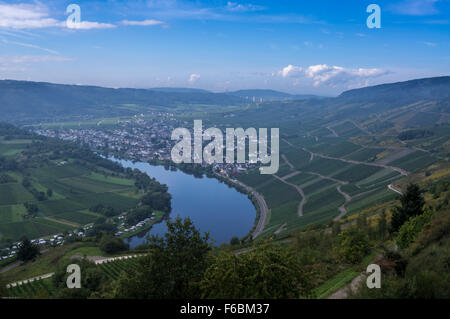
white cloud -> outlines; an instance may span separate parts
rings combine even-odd
[[[8,57],[4,56],[0,56],[0,64],[20,64],[33,63],[54,62],[68,62],[73,61],[73,59],[68,57],[59,56],[41,55],[24,55],[22,56],[12,56]]]
[[[257,5],[249,4],[241,4],[229,1],[227,4],[226,8],[228,11],[239,12],[258,11],[266,10],[265,9],[265,7]]]
[[[437,45],[437,43],[431,42],[424,42],[425,45],[432,47],[436,47]]]
[[[67,27],[66,21],[60,21],[50,17],[48,8],[41,4],[0,4],[0,27],[15,29],[32,29],[56,27],[63,28]],[[73,27],[76,29],[98,29],[111,28],[115,27],[113,24],[87,21],[82,21]]]
[[[41,47],[37,45],[21,42],[14,41],[10,41],[6,39],[2,39],[2,42],[6,44],[11,44],[20,46],[30,48],[41,50],[52,54],[59,55],[59,52],[58,52],[54,50],[42,47]]]
[[[104,23],[85,21],[81,21],[78,23],[74,23],[71,28],[72,29],[86,30],[95,29],[105,29],[113,28],[117,27],[113,24],[108,23]]]
[[[290,65],[288,65],[288,66],[282,69],[279,73],[282,77],[286,78],[287,77],[296,77],[302,74],[303,74],[303,70],[301,67]]]
[[[162,21],[150,19],[147,20],[139,21],[135,21],[125,20],[121,21],[121,24],[131,26],[150,26],[161,25],[165,23]]]
[[[404,0],[404,1],[394,4],[389,7],[390,11],[399,14],[405,15],[420,16],[431,15],[439,13],[438,9],[436,8],[435,4],[441,0]]]
[[[388,72],[384,70],[376,68],[361,68],[353,69],[336,66],[330,66],[326,64],[321,64],[319,65],[312,65],[304,69],[297,66],[289,65],[280,71],[279,75],[285,78],[296,78],[295,84],[299,84],[303,78],[303,80],[312,80],[315,87],[322,85],[326,85],[332,87],[344,86],[349,87],[364,86],[369,84],[369,80],[376,77],[387,74]]]
[[[37,28],[41,28],[62,26],[62,22],[55,19],[49,17],[47,8],[41,5],[19,4],[0,4],[0,27],[11,28],[16,29]]]
[[[44,55],[40,56],[36,55],[24,55],[22,56],[0,56],[0,71],[5,72],[25,72],[29,71],[28,66],[34,64],[38,64],[49,62],[54,63],[65,62],[69,62],[74,60],[71,58],[59,56]]]
[[[200,75],[198,74],[191,74],[189,80],[190,83],[193,84],[200,78]]]

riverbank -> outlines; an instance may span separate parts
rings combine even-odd
[[[155,160],[144,162],[122,159],[118,156],[111,158],[120,163],[126,168],[137,169],[167,186],[172,197],[172,209],[170,215],[172,217],[190,218],[201,231],[209,232],[216,245],[227,243],[234,238],[245,240],[252,239],[253,232],[258,223],[260,214],[256,198],[245,188],[232,182],[228,178],[214,174],[212,166],[203,166],[196,164],[177,165],[169,161]],[[165,217],[162,222],[149,227],[148,233],[155,235],[163,236],[167,230]],[[143,233],[138,236],[131,236],[129,243],[131,247],[139,245],[143,242]]]
[[[145,232],[146,234],[153,226],[153,225],[157,224],[163,221],[164,217],[166,214],[164,212],[158,211],[153,211],[154,215],[155,216],[151,217],[155,219],[151,220],[145,224],[140,228],[133,231],[127,232],[120,236],[121,239],[128,239],[137,235],[139,235]]]
[[[241,193],[247,195],[249,199],[252,203],[256,211],[256,215],[254,225],[247,235],[242,238],[243,241],[256,239],[263,231],[268,217],[268,212],[269,210],[267,204],[264,199],[264,197],[251,187],[239,181],[214,171],[211,166],[207,166],[195,165],[187,171],[185,169],[185,165],[181,165],[175,164],[169,161],[161,160],[151,160],[148,164],[164,166],[165,169],[169,170],[173,168],[178,169],[187,174],[192,175],[195,177],[199,177],[205,175],[208,177],[217,179],[217,180],[226,184]]]
[[[196,178],[201,178],[204,176],[215,179],[227,185],[240,193],[245,194],[252,203],[253,207],[255,208],[256,214],[255,220],[251,229],[245,236],[241,238],[244,241],[257,238],[263,231],[268,217],[268,207],[262,195],[261,195],[249,186],[237,180],[229,178],[229,177],[213,171],[212,165],[204,166],[197,164],[189,164],[189,167],[184,164],[177,164],[167,160],[158,160],[154,159],[154,160],[147,161],[148,164],[163,167],[167,170],[179,170],[184,173],[195,177]],[[129,160],[128,158],[123,160]]]

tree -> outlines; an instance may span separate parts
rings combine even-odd
[[[332,234],[336,236],[341,232],[341,226],[340,222],[337,221],[332,224]]]
[[[81,288],[71,289],[67,288],[67,279],[70,274],[67,271],[67,266],[75,262],[72,260],[63,260],[58,263],[54,276],[52,278],[53,284],[56,288],[56,298],[67,299],[85,299],[90,297],[94,293],[99,293],[104,285],[107,284],[107,278],[101,269],[92,262],[86,259],[76,260],[76,264],[80,266],[81,272]]]
[[[364,214],[360,213],[358,216],[357,221],[357,227],[361,230],[365,230],[367,227],[367,216]]]
[[[407,188],[406,192],[400,197],[401,207],[395,207],[393,212],[390,231],[393,233],[398,231],[403,224],[412,217],[423,214],[423,207],[425,203],[422,193],[418,185],[410,183]]]
[[[224,251],[214,257],[212,262],[206,271],[204,278],[201,283],[202,293],[202,298],[229,299],[255,299],[294,298],[307,297],[311,296],[311,282],[314,282],[307,275],[292,248],[288,248],[269,244],[264,244],[252,248],[250,251],[237,255],[233,252]]]
[[[232,237],[230,241],[230,245],[235,246],[240,244],[240,241],[238,237]]]
[[[434,212],[429,208],[424,214],[412,217],[400,227],[397,238],[397,243],[400,248],[407,248],[416,238],[422,230],[426,224],[430,222],[434,216]]]
[[[100,249],[106,253],[111,254],[112,254],[128,250],[129,249],[129,245],[125,243],[122,239],[113,237],[113,236],[104,234],[100,242]]]
[[[31,242],[28,238],[24,238],[20,245],[18,252],[18,257],[20,261],[26,262],[35,259],[40,253],[39,248],[35,245],[31,243]]]
[[[8,289],[6,288],[6,284],[7,284],[5,280],[1,277],[1,276],[0,274],[0,299],[6,297],[8,297]]]
[[[338,251],[339,255],[344,262],[354,263],[355,264],[361,261],[370,251],[370,243],[367,235],[363,232],[356,228],[351,228],[339,234],[338,239]]]
[[[52,197],[53,193],[53,190],[50,188],[48,188],[46,193],[48,197]]]
[[[155,236],[148,237],[150,254],[140,259],[136,271],[130,274],[124,275],[115,283],[113,296],[117,298],[156,299],[191,299],[200,297],[199,283],[207,266],[207,255],[211,248],[208,233],[201,235],[189,218],[183,220],[179,217],[174,221],[167,221],[167,231],[163,238]]]
[[[380,215],[380,218],[378,224],[378,231],[379,237],[380,239],[384,239],[386,236],[388,228],[387,227],[387,218],[385,210],[384,209]]]

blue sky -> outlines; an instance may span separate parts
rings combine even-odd
[[[450,0],[338,1],[284,1],[198,1],[176,0],[120,1],[0,1],[0,78],[120,87],[189,87],[220,91],[256,88],[269,88],[295,93],[308,93],[334,95],[351,88],[431,76],[450,75]],[[381,29],[368,29],[366,7],[373,2],[381,7]],[[81,7],[81,21],[77,29],[68,29],[66,7],[73,3]]]

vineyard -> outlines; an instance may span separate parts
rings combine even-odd
[[[17,298],[48,298],[55,297],[56,291],[52,278],[45,278],[47,279],[37,280],[24,284],[15,286],[8,289],[10,297]],[[97,265],[103,272],[109,280],[116,280],[122,272],[132,272],[138,267],[138,258],[130,258],[128,259],[117,260]]]

